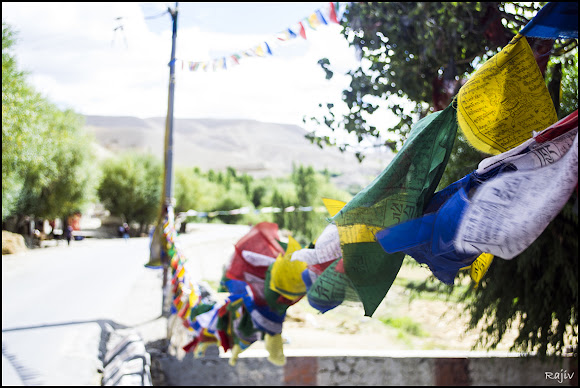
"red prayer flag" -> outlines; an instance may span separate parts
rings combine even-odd
[[[300,28],[300,34],[305,40],[306,38],[306,33],[303,25],[302,22],[299,22]]]
[[[244,258],[244,251],[252,252],[275,259],[280,254],[284,255],[284,250],[278,242],[279,238],[278,233],[278,224],[267,222],[262,222],[257,224],[244,236],[236,243],[234,253],[230,264],[226,272],[226,278],[243,281],[249,284],[254,294],[256,304],[263,305],[266,303],[262,296],[265,276],[270,263],[265,263],[265,265],[257,265],[253,264]]]
[[[329,14],[330,20],[338,24],[339,22],[338,23],[335,7],[333,2],[330,2],[330,12]]]

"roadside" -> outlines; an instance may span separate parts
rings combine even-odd
[[[465,311],[465,306],[446,294],[435,291],[415,292],[415,285],[429,278],[431,273],[428,268],[420,266],[411,258],[407,256],[392,287],[372,317],[365,317],[361,303],[345,303],[323,314],[310,306],[306,298],[289,308],[284,325],[285,350],[337,348],[337,343],[341,348],[363,350],[455,350],[472,351],[479,336],[477,330],[467,331],[469,316]],[[246,225],[232,225],[187,223],[187,233],[178,235],[180,247],[187,261],[187,268],[196,280],[208,282],[216,293],[223,270],[233,252],[233,246],[250,228]],[[166,329],[166,323],[156,322],[154,328],[144,327],[144,339],[159,342],[167,335],[160,328]],[[495,350],[508,352],[517,334],[517,330],[510,330]],[[116,239],[114,228],[101,228],[87,231],[102,238]],[[251,349],[265,349],[261,341],[252,344]],[[86,238],[82,244],[90,244],[97,239]],[[141,284],[141,294],[151,285]],[[462,285],[453,287],[459,292]],[[224,228],[230,232],[224,234]],[[57,247],[58,242],[51,241]]]
[[[26,339],[14,337],[20,332],[30,338],[33,329],[17,331],[13,328],[32,328],[48,322],[96,322],[103,319],[134,330],[138,333],[151,356],[151,374],[154,385],[162,385],[164,371],[159,361],[160,357],[168,357],[167,320],[161,316],[161,270],[146,269],[148,238],[133,238],[128,242],[115,238],[107,240],[89,238],[50,249],[36,249],[22,255],[3,255],[3,285],[10,288],[19,287],[19,280],[24,276],[30,279],[29,267],[34,269],[38,287],[47,282],[46,272],[58,265],[73,273],[86,270],[89,256],[105,249],[98,257],[99,267],[114,268],[121,273],[132,272],[130,282],[120,280],[119,285],[124,284],[122,294],[111,295],[107,288],[102,288],[91,308],[75,309],[70,314],[64,309],[55,317],[48,319],[49,308],[47,303],[41,303],[38,307],[43,309],[40,317],[14,300],[7,299],[3,305],[3,320],[11,315],[18,320],[4,322],[8,330],[7,352],[36,367],[45,363],[37,359],[38,348],[21,355],[16,353],[26,350],[15,345],[15,341]],[[283,349],[287,355],[309,352],[331,351],[344,354],[355,351],[370,354],[377,351],[442,350],[470,350],[478,334],[466,332],[467,315],[457,303],[436,298],[431,293],[416,298],[406,284],[410,281],[425,279],[430,273],[426,268],[404,264],[397,280],[372,318],[365,317],[361,306],[354,304],[342,305],[324,314],[320,314],[308,304],[306,298],[289,308],[283,331],[286,342]],[[245,225],[192,224],[188,233],[179,236],[179,242],[193,274],[217,289],[223,268],[231,256],[234,245],[250,228]],[[90,340],[98,326],[88,323],[78,326],[80,335],[86,331],[86,345],[80,352],[89,356],[94,344]],[[264,343],[258,341],[242,354],[242,358],[264,353]],[[86,291],[86,277],[69,279],[78,283],[73,289]],[[64,293],[59,299],[68,304],[81,297]],[[55,300],[56,285],[50,287],[51,293],[34,294]],[[230,357],[222,354],[215,348],[208,350],[208,357]],[[71,329],[63,325],[58,335],[66,335]],[[114,300],[115,309],[106,308],[108,300]],[[27,290],[17,292],[18,298],[27,296]],[[510,344],[506,343],[499,346],[497,350],[508,349]],[[49,343],[50,337],[43,337],[42,343]],[[26,257],[27,266],[18,264]],[[70,340],[71,349],[77,342]],[[96,345],[92,357],[97,357]],[[38,328],[38,334],[47,329]],[[17,299],[13,291],[11,299]]]

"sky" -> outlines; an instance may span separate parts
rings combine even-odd
[[[175,74],[174,118],[251,119],[266,122],[293,124],[327,135],[331,133],[309,122],[303,124],[303,117],[320,116],[323,111],[318,105],[332,103],[344,112],[345,107],[340,94],[350,84],[346,72],[361,65],[353,49],[341,34],[342,28],[334,22],[311,29],[304,19],[319,10],[326,19],[329,9],[329,2],[268,2],[262,3],[240,2],[178,3]],[[52,3],[2,2],[2,17],[17,33],[17,41],[14,51],[19,69],[29,72],[28,80],[35,88],[61,109],[69,108],[83,115],[132,116],[142,118],[167,117],[169,75],[172,41],[172,19],[167,10],[175,8],[175,3]],[[213,60],[253,50],[267,42],[273,54],[262,57],[242,57],[237,65],[231,62],[213,69]],[[386,109],[380,110],[370,119],[373,124],[388,127],[395,122]],[[299,37],[286,41],[278,40],[279,34],[289,28],[298,33],[300,20],[305,27],[306,39]],[[328,81],[317,60],[327,57],[331,62],[335,77]],[[190,71],[189,63],[208,63],[209,70]],[[348,141],[348,135],[339,135],[339,141]]]

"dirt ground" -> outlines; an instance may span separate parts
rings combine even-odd
[[[467,332],[469,314],[464,311],[464,306],[451,301],[429,299],[418,297],[411,297],[409,290],[402,286],[394,284],[377,310],[372,317],[365,317],[362,305],[353,303],[343,304],[323,314],[310,306],[305,298],[288,309],[283,328],[283,336],[286,341],[284,350],[325,349],[376,350],[459,350],[464,351],[485,349],[473,348],[478,338],[477,331]],[[412,280],[423,280],[431,274],[428,269],[416,266],[403,266],[397,278]],[[514,340],[516,332],[508,332],[503,341],[495,350],[508,351]],[[254,349],[263,349],[263,342],[256,342],[250,347]]]

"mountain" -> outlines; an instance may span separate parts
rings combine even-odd
[[[256,177],[288,175],[292,170],[293,164],[311,165],[318,171],[328,169],[332,174],[334,183],[340,188],[356,192],[368,184],[388,165],[394,155],[389,151],[378,152],[368,155],[361,164],[352,153],[342,153],[337,149],[328,147],[321,149],[305,138],[307,132],[299,126],[246,120],[194,119],[174,119],[173,148],[174,166],[199,167],[203,172],[210,169],[223,170],[229,166]],[[103,157],[129,150],[150,153],[163,160],[165,136],[165,118],[151,118],[143,119],[131,117],[85,116],[85,126],[87,131],[94,134],[99,150],[99,154]]]

